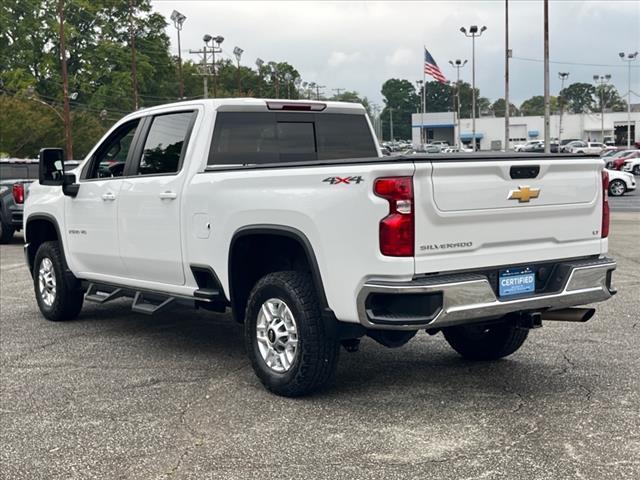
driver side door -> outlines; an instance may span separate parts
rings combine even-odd
[[[103,276],[114,277],[124,277],[126,270],[119,253],[119,236],[117,226],[117,214],[119,198],[122,186],[122,179],[126,164],[132,156],[132,151],[136,144],[140,121],[134,120],[124,124],[114,131],[98,148],[83,170],[78,181],[80,187],[76,197],[65,197],[66,244],[69,254],[70,265],[76,274],[85,278],[102,279]]]

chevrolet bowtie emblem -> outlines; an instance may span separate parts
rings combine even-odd
[[[521,203],[529,202],[533,198],[538,198],[540,193],[540,188],[531,188],[528,186],[519,186],[517,190],[510,190],[509,194],[508,199],[517,199]]]

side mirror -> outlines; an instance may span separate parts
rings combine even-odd
[[[41,185],[61,186],[63,191],[64,195],[74,197],[76,196],[79,190],[79,184],[75,183],[76,181],[75,175],[69,173],[65,173],[65,166],[63,150],[58,148],[42,148],[39,154],[39,181]]]
[[[39,157],[39,181],[41,185],[63,186],[65,178],[64,173],[64,159],[63,150],[58,148],[44,148],[40,150]]]

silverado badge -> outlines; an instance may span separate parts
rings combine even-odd
[[[529,202],[532,198],[534,199],[539,197],[540,192],[540,188],[531,188],[528,186],[519,186],[517,190],[510,190],[509,194],[508,199],[517,199],[521,203]]]

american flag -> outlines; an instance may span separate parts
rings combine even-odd
[[[425,47],[424,52],[425,59],[424,68],[424,73],[433,77],[437,81],[441,83],[448,83],[445,77],[439,68],[437,64],[431,55]]]

